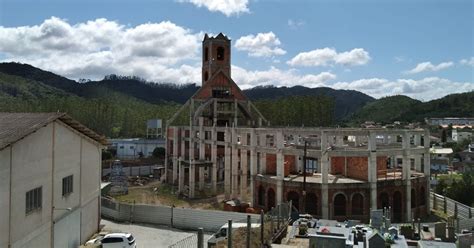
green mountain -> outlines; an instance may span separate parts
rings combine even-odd
[[[192,96],[199,88],[199,86],[192,84],[178,86],[171,83],[158,83],[148,82],[137,77],[128,77],[113,75],[106,76],[103,80],[97,81],[89,81],[80,83],[52,73],[34,67],[26,64],[12,63],[0,63],[0,72],[25,78],[41,82],[48,85],[65,91],[75,95],[87,98],[99,98],[111,91],[121,93],[152,104],[160,104],[172,102],[182,104]],[[271,100],[293,96],[325,96],[334,99],[334,111],[331,115],[337,120],[341,120],[349,116],[369,102],[376,100],[367,95],[357,91],[349,90],[335,90],[327,87],[311,88],[300,86],[292,87],[256,87],[248,90],[244,90],[244,94],[249,97],[252,101],[265,100]]]
[[[390,123],[394,121],[417,122],[423,122],[425,118],[436,117],[470,117],[474,116],[474,91],[464,93],[448,95],[442,98],[433,100],[427,102],[423,102],[404,96],[400,95],[382,98],[367,104],[353,115],[350,119],[351,124],[356,125],[368,121],[373,121],[381,123]]]

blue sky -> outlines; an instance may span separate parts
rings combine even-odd
[[[244,88],[265,85],[285,86],[302,85],[313,87],[325,86],[343,89],[355,89],[375,97],[402,94],[422,100],[428,100],[441,97],[447,94],[474,90],[474,5],[472,0],[385,0],[380,1],[332,0],[309,1],[293,0],[220,0],[183,0],[179,1],[149,0],[68,0],[0,0],[0,60],[5,61],[17,61],[31,64],[74,79],[83,78],[97,79],[111,73],[140,76],[152,81],[182,83],[200,82],[200,43],[203,33],[224,33],[232,39],[233,45],[232,49],[233,79]]]

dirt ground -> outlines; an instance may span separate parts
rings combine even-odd
[[[122,202],[139,204],[162,205],[188,208],[205,209],[223,210],[223,203],[215,201],[215,198],[210,198],[210,201],[201,200],[197,201],[195,200],[191,200],[179,197],[174,193],[172,188],[168,185],[162,184],[158,181],[155,181],[143,186],[132,186],[128,188],[128,195],[117,196],[113,197],[117,200]]]

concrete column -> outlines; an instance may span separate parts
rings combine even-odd
[[[184,166],[182,162],[182,157],[179,157],[178,160],[179,175],[178,180],[178,192],[182,193],[184,189],[184,177],[185,175]]]
[[[425,188],[427,192],[425,195],[426,201],[427,210],[429,214],[429,212],[431,208],[430,203],[429,190],[431,185],[430,184],[430,171],[431,167],[430,162],[430,155],[429,151],[430,147],[430,134],[429,130],[425,130],[424,137],[424,148],[425,150],[423,154],[423,163],[424,165],[423,170],[426,180],[426,186]]]
[[[414,134],[414,144],[415,146],[419,146],[423,145],[421,143],[421,135],[419,134]]]
[[[255,206],[255,185],[254,181],[257,173],[257,162],[256,143],[256,138],[255,131],[252,130],[250,138],[250,143],[251,147],[250,152],[250,186],[251,206]]]
[[[179,167],[178,166],[178,133],[179,129],[178,127],[174,127],[173,130],[173,148],[172,161],[173,165],[172,172],[172,184],[175,185],[177,181]]]
[[[257,173],[262,174],[266,174],[266,153],[264,152],[260,152],[260,158],[259,156],[260,162],[260,171]],[[259,147],[266,147],[266,134],[259,134]]]
[[[418,172],[422,172],[421,163],[421,159],[422,159],[421,155],[417,154],[415,154],[414,156],[413,154],[414,161],[415,171]]]
[[[403,155],[402,165],[403,169],[402,168],[403,174],[403,183],[405,186],[406,192],[405,190],[406,215],[406,219],[407,223],[412,221],[411,200],[411,168],[410,153],[409,149],[410,145],[410,136],[408,132],[405,132],[402,139]]]
[[[205,168],[201,166],[199,167],[198,168],[199,176],[199,180],[198,184],[199,190],[203,190],[204,189],[205,179]]]
[[[321,195],[322,199],[321,203],[322,207],[322,218],[325,219],[329,219],[329,199],[328,188],[329,160],[330,162],[329,157],[327,149],[327,138],[326,134],[322,131],[321,138],[321,159],[320,163],[322,183],[321,186]]]
[[[213,127],[211,135],[212,142],[211,149],[211,160],[212,164],[211,177],[211,181],[213,195],[217,193],[217,147],[216,143],[217,141],[216,136],[217,138],[217,133],[215,127]]]
[[[185,130],[183,129],[181,129],[181,157],[182,159],[186,159],[185,142],[186,144],[185,137]]]
[[[195,194],[195,163],[195,150],[194,135],[192,127],[190,130],[190,136],[189,155],[189,181],[189,196],[190,198],[194,198]]]
[[[231,147],[230,143],[231,139],[229,130],[227,129],[226,128],[225,137],[224,158],[224,182],[225,200],[230,199],[231,193]]]
[[[195,196],[195,169],[196,169],[194,164],[190,164],[189,167],[189,198],[194,198]]]
[[[243,202],[247,202],[248,201],[247,182],[247,177],[248,161],[248,157],[247,155],[248,151],[244,149],[241,149],[240,152],[240,162],[241,168],[240,187],[240,195]]]
[[[278,131],[275,136],[276,140],[275,141],[277,149],[276,158],[277,182],[276,187],[277,185],[276,196],[276,201],[277,205],[282,203],[283,199],[283,190],[284,168],[284,157],[282,149],[283,149],[283,141],[284,143],[283,133],[280,131]]]
[[[368,180],[370,187],[370,208],[374,210],[377,209],[377,152],[370,152],[370,154],[368,158]]]
[[[370,132],[368,138],[368,150],[371,151],[375,151],[376,149],[376,133],[374,132]]]
[[[232,164],[231,169],[232,180],[231,181],[232,194],[232,198],[237,198],[237,197],[239,193],[238,176],[239,159],[237,145],[237,134],[234,127],[231,131],[232,135],[232,143],[231,147],[232,151],[232,155],[231,164]]]
[[[344,136],[338,135],[334,137],[336,138],[336,143],[335,145],[339,147],[342,147],[344,144]]]

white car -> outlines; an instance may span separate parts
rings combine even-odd
[[[137,248],[136,244],[135,239],[130,233],[112,233],[105,235],[101,242],[103,248]]]

